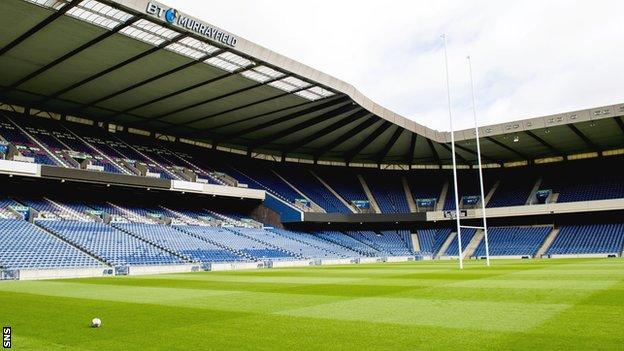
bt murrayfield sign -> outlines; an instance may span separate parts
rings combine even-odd
[[[163,20],[172,25],[186,29],[208,39],[231,47],[235,47],[238,39],[234,36],[219,29],[182,14],[175,9],[166,7],[158,3],[149,1],[147,4],[146,13]]]

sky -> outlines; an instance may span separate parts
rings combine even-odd
[[[392,0],[388,1],[342,0],[291,1],[285,0],[237,0],[217,1],[195,0],[163,0],[166,4],[349,83],[375,102],[420,124],[442,131],[450,130],[446,92],[443,49],[441,34],[447,34],[452,107],[455,129],[471,128],[473,124],[470,83],[466,56],[471,55],[479,124],[486,125],[624,102],[624,0],[563,1],[538,0],[444,1]]]

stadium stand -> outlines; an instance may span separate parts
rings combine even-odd
[[[476,229],[461,229],[462,241],[462,253],[464,251],[476,233]],[[447,249],[443,254],[445,256],[459,256],[458,245],[458,236],[455,236],[451,242]]]
[[[382,213],[409,213],[410,211],[405,192],[402,185],[400,175],[393,172],[379,173],[367,172],[364,176],[367,183]]]
[[[182,230],[178,230],[176,226],[170,226],[154,224],[134,223],[114,223],[113,227],[138,237],[156,246],[162,247],[179,255],[190,261],[199,262],[231,262],[245,260],[245,258],[237,255],[232,252],[211,243],[205,240],[187,234]]]
[[[414,253],[410,249],[404,238],[405,232],[395,232],[389,231],[378,233],[371,231],[351,231],[346,233],[346,234],[357,240],[362,242],[386,255],[402,256],[405,255],[411,255]]]
[[[283,250],[247,235],[246,234],[254,235],[251,233],[247,233],[241,228],[225,228],[202,226],[182,226],[177,228],[184,232],[198,237],[204,239],[217,245],[231,250],[241,256],[250,258],[254,260],[283,259],[291,259],[296,257],[292,254],[288,253]]]
[[[356,174],[349,172],[335,172],[335,170],[327,168],[320,168],[314,172],[344,199],[349,203],[356,201],[369,201]]]
[[[565,169],[558,172],[547,173],[539,189],[551,190],[558,195],[557,202],[570,202],[611,199],[620,198],[624,198],[624,175],[620,172],[612,172],[602,167],[594,168],[594,172],[588,173],[586,171],[574,169]],[[561,177],[560,174],[565,174],[565,177]]]
[[[252,165],[237,165],[233,170],[232,175],[239,181],[243,183],[247,183],[251,180],[252,181],[250,185],[258,189],[265,190],[276,196],[292,203],[296,203],[296,199],[301,199],[304,197],[285,182],[270,169],[263,167],[256,167]]]
[[[99,261],[65,242],[51,235],[34,225],[23,220],[11,219],[0,219],[0,268],[7,269],[29,269],[69,268],[90,267],[105,267]]]
[[[318,237],[352,250],[355,251],[361,255],[373,257],[376,256],[381,256],[382,252],[346,234],[336,231],[319,231],[314,233]]]
[[[533,187],[536,181],[533,175],[515,175],[505,176],[501,179],[499,177],[499,185],[486,205],[489,208],[495,207],[518,206],[525,205],[531,193]]]
[[[547,251],[547,255],[594,254],[602,253],[607,254],[618,254],[622,252],[624,243],[624,223],[612,223],[610,224],[572,225],[561,226],[559,233]]]
[[[413,198],[416,203],[419,200],[424,200],[433,199],[437,202],[441,193],[443,185],[448,179],[448,172],[444,172],[444,174],[438,174],[441,172],[433,171],[415,171],[405,176]]]
[[[312,234],[304,232],[298,232],[274,228],[273,231],[283,236],[309,245],[330,253],[329,257],[335,256],[336,257],[344,257],[344,258],[361,256],[361,254],[351,249],[320,238]]]
[[[419,230],[417,233],[418,238],[421,252],[427,254],[434,255],[434,256],[438,254],[440,249],[451,233],[451,228],[445,228],[443,229],[436,229],[438,230],[431,229]]]
[[[351,213],[351,210],[348,208],[312,174],[309,171],[305,170],[290,169],[282,166],[277,172],[285,178],[291,184],[306,195],[309,199],[321,207],[327,212],[338,213]]]
[[[133,236],[118,230],[103,223],[57,220],[38,221],[38,225],[98,258],[114,266],[172,264],[183,263],[184,260]]]
[[[537,226],[535,227],[492,227],[488,228],[489,251],[491,256],[528,256],[533,257],[552,229],[552,226]],[[485,256],[485,241],[482,240],[473,254],[474,257],[478,257]]]

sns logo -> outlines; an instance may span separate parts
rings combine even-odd
[[[3,327],[3,348],[5,348],[7,349],[12,347],[11,336],[11,327]]]

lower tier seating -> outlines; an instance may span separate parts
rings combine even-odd
[[[293,259],[295,256],[282,250],[248,236],[239,231],[243,228],[233,228],[229,229],[217,227],[199,226],[183,226],[178,229],[214,243],[221,246],[226,247],[244,256],[257,260],[280,259]]]
[[[0,269],[26,269],[67,268],[104,267],[104,265],[92,257],[46,232],[34,225],[23,220],[11,219],[0,219]]]
[[[614,223],[612,224],[574,225],[570,225],[562,226],[557,236],[549,248],[547,254],[555,255],[556,254],[582,254],[607,253],[617,254],[622,252],[624,243],[624,223]]]
[[[537,227],[489,227],[488,234],[489,252],[491,256],[534,256],[552,229],[552,226],[541,226]],[[473,254],[475,257],[485,256],[485,241],[482,240]]]
[[[472,239],[476,232],[476,229],[461,229],[461,233],[462,244],[461,247],[463,253],[464,251]],[[458,236],[456,235],[451,242],[449,246],[444,254],[446,256],[459,256],[458,243]]]
[[[334,243],[353,250],[357,252],[361,255],[368,256],[383,256],[383,253],[376,249],[343,233],[335,231],[322,231],[318,232],[313,233],[321,238]]]
[[[245,260],[245,258],[237,255],[230,251],[226,250],[207,241],[187,234],[173,226],[158,225],[138,223],[121,223],[117,224],[113,224],[114,227],[139,237],[149,242],[174,252],[195,262],[228,262]]]
[[[97,222],[61,221],[39,221],[37,224],[97,257],[101,258],[112,266],[141,265],[177,264],[185,262],[181,258],[125,233],[105,224]]]
[[[417,233],[418,238],[420,247],[420,252],[424,254],[437,255],[440,249],[451,233],[451,228],[444,228],[442,229],[433,229],[419,230]]]

